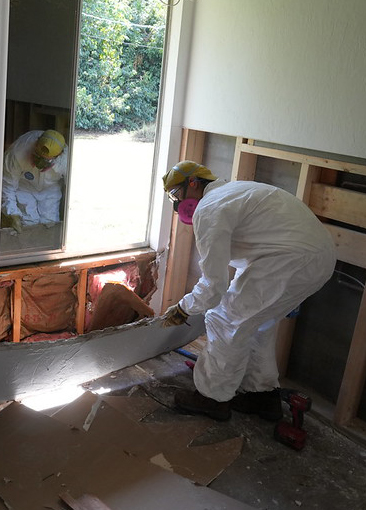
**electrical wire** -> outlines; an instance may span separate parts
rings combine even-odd
[[[165,2],[162,0],[160,0],[161,3],[167,6],[169,6],[173,7],[179,4],[180,0],[177,0],[176,3],[172,4],[169,3],[171,2]]]
[[[359,285],[364,289],[365,289],[365,284],[356,278],[344,272],[337,270],[334,271],[334,272],[340,275],[342,275],[357,283]]]
[[[90,14],[83,12],[82,11],[82,15],[86,17],[92,18],[101,21],[103,21],[114,24],[117,24],[129,27],[148,28],[156,29],[156,30],[165,28],[165,25],[146,25],[133,23],[128,21],[129,22],[124,22],[107,18],[100,17]]]

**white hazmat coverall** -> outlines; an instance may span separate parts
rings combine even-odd
[[[309,296],[321,288],[332,275],[336,260],[334,243],[329,232],[304,203],[288,192],[270,185],[246,181],[225,182],[217,180],[207,185],[193,216],[193,224],[202,275],[190,294],[185,295],[180,302],[181,308],[189,314],[205,313],[207,343],[204,350],[198,357],[193,373],[195,386],[201,394],[220,402],[231,400],[237,390],[250,391],[270,391],[279,385],[275,353],[276,331],[275,325]],[[236,269],[234,279],[229,283],[228,264]]]
[[[36,142],[43,132],[38,130],[28,132],[20,136],[6,151],[4,157],[2,192],[2,211],[9,215],[20,215],[22,224],[27,225],[56,222],[60,220],[59,209],[62,194],[60,182],[67,172],[67,146],[55,160],[52,167],[42,172],[34,165],[32,157]]]

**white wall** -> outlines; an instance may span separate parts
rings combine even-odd
[[[366,118],[366,0],[196,0],[196,4],[186,102],[184,125],[189,128],[235,136],[239,135],[275,143],[366,158],[365,128]]]

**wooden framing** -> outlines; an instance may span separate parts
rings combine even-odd
[[[355,327],[351,345],[338,398],[334,419],[338,425],[346,425],[356,417],[366,378],[366,290],[364,290]]]
[[[309,205],[312,184],[319,181],[320,175],[320,169],[314,166],[307,163],[302,163],[301,166],[297,189],[296,196],[306,204]]]
[[[328,218],[357,227],[366,228],[366,194],[330,185],[335,181],[332,171],[366,175],[366,166],[293,152],[263,147],[238,136],[236,143],[232,174],[233,178],[240,178],[254,181],[256,160],[250,158],[261,156],[294,162],[301,164],[296,195],[300,199],[305,203],[323,220]],[[334,422],[339,425],[346,425],[356,418],[359,405],[366,379],[366,289],[362,299],[340,390],[337,401],[334,417]],[[366,234],[344,227],[326,224],[336,244],[338,259],[365,268],[366,266]],[[294,319],[284,319],[279,326],[279,333],[277,349],[277,358],[281,377],[285,376],[294,327]],[[244,169],[247,162],[248,168]]]
[[[144,250],[116,253],[103,256],[84,257],[76,259],[67,259],[60,261],[12,267],[5,267],[0,269],[0,281],[14,281],[11,306],[12,310],[13,334],[13,342],[20,342],[21,313],[22,285],[22,279],[26,276],[30,275],[34,276],[52,273],[62,273],[75,271],[79,275],[77,290],[76,330],[78,334],[84,333],[84,328],[87,282],[87,277],[88,269],[103,267],[130,262],[136,260],[140,261],[150,259],[154,256],[155,252],[149,248]]]
[[[254,140],[237,137],[231,176],[232,180],[255,180],[258,155],[301,164],[297,185],[296,196],[310,207],[325,223],[335,242],[338,260],[366,268],[366,234],[352,229],[352,226],[366,228],[366,194],[335,186],[337,173],[344,172],[366,176],[366,165],[357,164],[272,148],[262,146]],[[357,413],[366,378],[366,291],[365,289],[360,306],[342,382],[333,418],[334,423],[342,426],[349,425],[352,421],[357,422]],[[176,302],[184,295],[191,249],[191,231],[178,222],[175,214],[172,225],[170,255],[168,261],[167,279],[163,309]],[[277,356],[280,375],[285,377],[296,319],[283,319],[279,326],[278,335]],[[183,129],[181,159],[192,159],[202,163],[205,133]],[[342,222],[342,226],[326,223],[327,218]]]
[[[16,278],[14,282],[13,295],[13,299],[12,303],[13,307],[13,341],[19,342],[20,338],[21,311],[21,302],[22,282],[21,278]]]
[[[242,159],[248,155],[254,157],[260,155],[272,158],[301,163],[296,196],[303,201],[319,216],[335,220],[359,227],[366,228],[366,195],[359,192],[324,184],[322,177],[324,169],[344,172],[362,175],[366,175],[366,165],[362,165],[302,154],[259,146],[252,142],[251,143],[239,136],[237,140],[233,163],[232,178],[251,180],[255,178],[255,168],[256,160]],[[365,255],[366,251],[366,235],[346,228],[326,224],[332,235],[337,247],[339,260],[345,261],[361,267],[366,267]],[[242,169],[249,160],[249,170]]]
[[[364,165],[357,164],[315,156],[311,156],[303,153],[286,151],[257,145],[252,141],[248,144],[248,140],[241,137],[239,137],[239,142],[237,142],[237,147],[241,152],[274,158],[294,162],[303,163],[323,168],[327,168],[340,171],[362,175],[366,175],[366,166]]]
[[[87,274],[88,270],[84,267],[79,273],[79,278],[77,290],[77,299],[78,303],[76,315],[76,330],[78,334],[82,334],[84,332],[85,314],[86,299],[87,285]]]
[[[173,213],[169,251],[161,311],[163,314],[168,307],[177,303],[185,294],[193,237],[193,227],[179,222],[177,213]],[[179,161],[191,160],[202,164],[205,139],[206,132],[184,129],[182,135],[182,141]]]
[[[363,228],[366,228],[366,194],[358,192],[326,185],[318,183],[311,186],[311,195],[309,203],[309,207],[312,209],[314,213],[320,216],[340,221],[345,223]]]
[[[366,268],[366,251],[365,234],[355,231],[354,231],[338,226],[326,224],[327,229],[330,231],[336,246],[339,260],[364,268]]]
[[[243,141],[242,142],[242,138],[238,137],[236,143],[233,164],[233,168],[231,178],[232,181],[239,180],[254,180],[256,170],[257,158],[257,154],[246,153],[241,150]]]

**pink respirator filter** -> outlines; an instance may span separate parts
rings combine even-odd
[[[180,221],[184,223],[185,224],[192,225],[192,221],[193,215],[198,204],[198,200],[193,198],[187,198],[180,202],[179,206],[178,207],[178,214]]]

